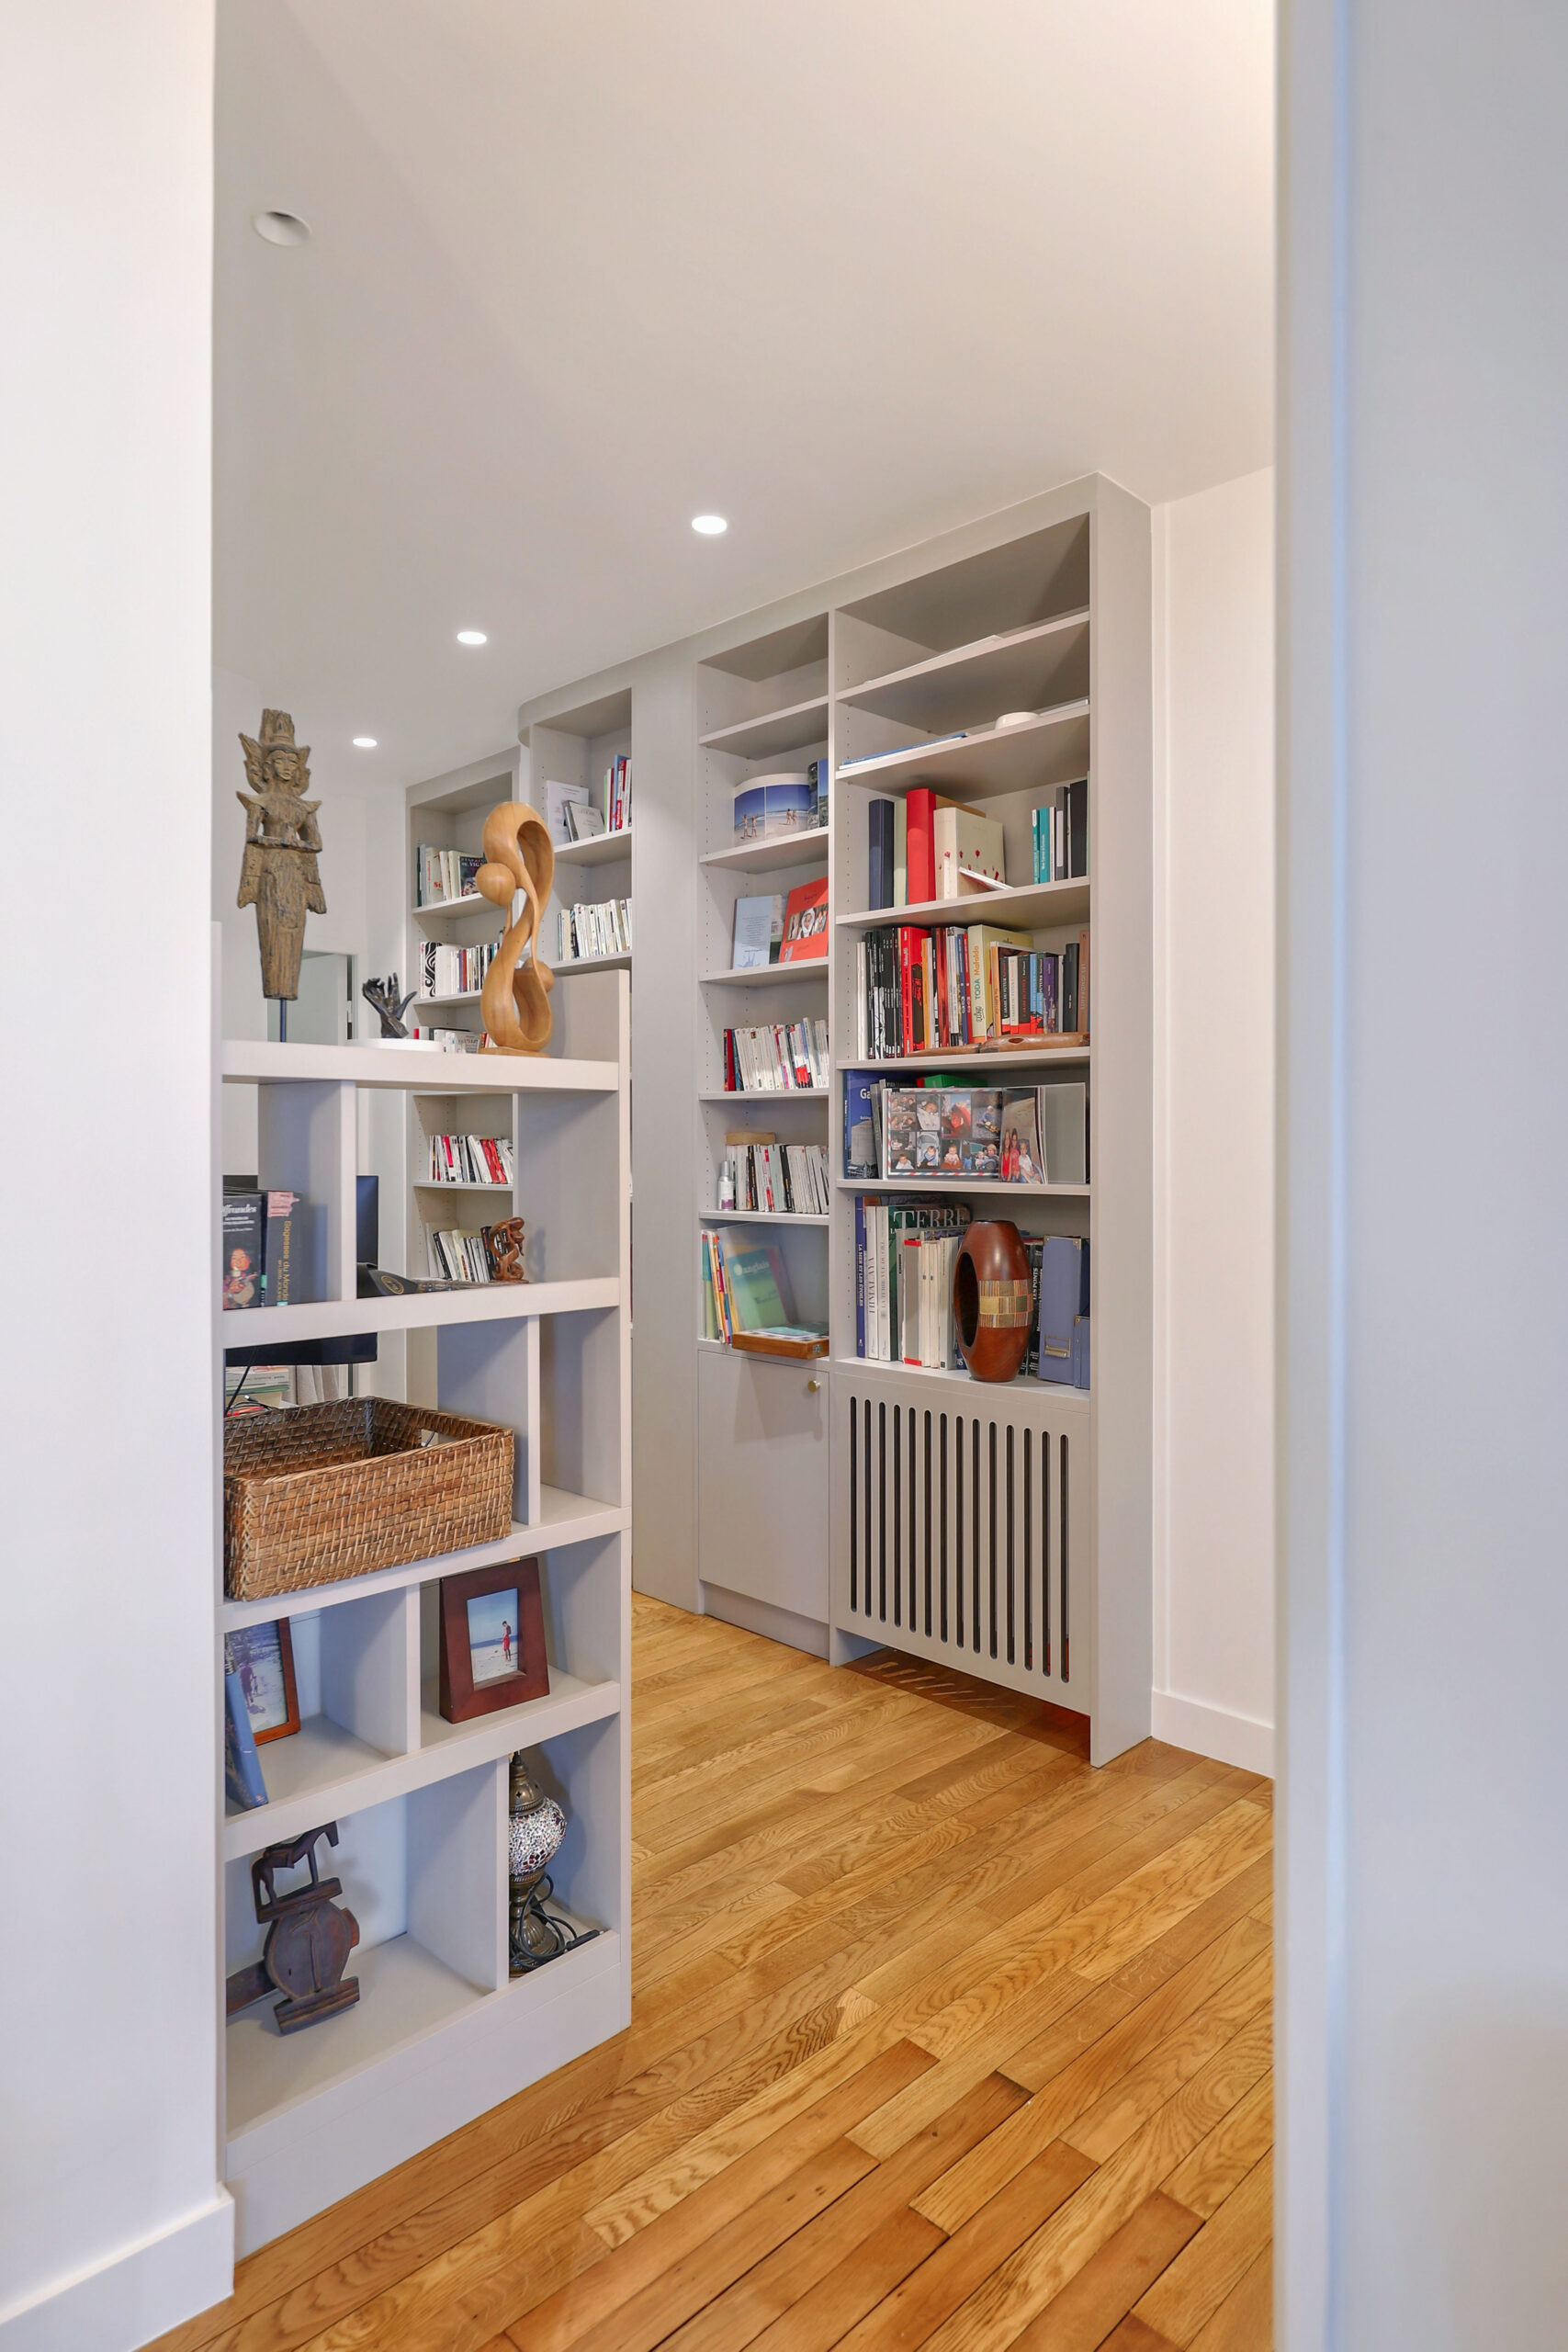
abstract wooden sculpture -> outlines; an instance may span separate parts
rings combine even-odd
[[[483,1023],[495,1048],[534,1054],[544,1052],[551,1034],[552,1019],[548,998],[554,975],[540,957],[540,924],[553,884],[554,849],[545,819],[526,803],[500,804],[487,816],[480,839],[484,859],[475,877],[479,892],[506,911],[519,890],[525,901],[518,919],[505,931],[480,991]],[[533,950],[525,965],[519,960],[531,941]]]
[[[316,860],[322,844],[315,816],[321,802],[303,797],[309,784],[309,750],[296,747],[290,715],[269,708],[263,713],[259,741],[240,734],[251,791],[235,795],[247,813],[246,837],[237,906],[256,906],[264,995],[286,1002],[297,999],[307,911],[325,913],[326,904]]]
[[[1015,1376],[1026,1351],[1032,1311],[1031,1273],[1028,1257],[1017,1227],[1008,1220],[975,1221],[966,1229],[953,1272],[953,1308],[960,1355],[976,1380],[1007,1382]]]

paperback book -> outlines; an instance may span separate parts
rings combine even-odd
[[[726,1091],[752,1093],[825,1089],[828,1083],[829,1032],[825,1019],[784,1024],[763,1024],[726,1029],[723,1034],[724,1081]]]

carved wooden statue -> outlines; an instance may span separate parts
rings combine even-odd
[[[326,904],[316,861],[322,845],[315,816],[321,802],[303,797],[309,784],[309,750],[296,747],[291,716],[269,709],[263,712],[259,741],[241,734],[250,790],[236,793],[247,815],[246,838],[237,906],[256,906],[264,995],[289,1001],[297,998],[307,910],[324,914]]]
[[[359,1998],[359,1980],[342,1976],[348,1954],[359,1940],[359,1927],[352,1912],[333,1900],[344,1892],[339,1878],[321,1879],[315,1849],[323,1836],[334,1848],[339,1841],[335,1821],[308,1831],[294,1840],[267,1847],[251,1864],[255,1918],[269,1928],[261,1961],[228,1977],[226,2010],[230,2017],[276,1989],[285,1995],[273,2010],[278,2032],[288,2035],[356,2004]],[[309,1884],[277,1895],[275,1874],[304,1862],[310,1871]]]
[[[481,1016],[492,1043],[502,1049],[537,1054],[547,1047],[553,1025],[548,993],[553,985],[553,971],[541,960],[539,933],[544,908],[553,886],[554,847],[544,818],[527,803],[499,804],[487,817],[480,840],[484,859],[476,875],[477,890],[503,910],[510,910],[513,895],[521,889],[525,900],[518,919],[506,930],[481,989]],[[533,950],[526,964],[519,960],[531,940]]]

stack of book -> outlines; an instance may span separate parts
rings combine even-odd
[[[512,1141],[507,1137],[487,1137],[464,1135],[436,1135],[430,1137],[430,1181],[463,1184],[512,1184],[514,1181],[514,1165]]]
[[[1032,880],[1039,885],[1072,878],[1082,878],[1088,875],[1088,832],[1087,780],[1057,787],[1051,800],[1032,810]]]
[[[864,933],[856,948],[857,1052],[879,1059],[990,1044],[1024,1044],[1053,1036],[1082,1043],[1089,1035],[1089,932],[1058,951],[1035,951],[1023,934],[978,922],[965,927],[886,926]]]
[[[851,1178],[983,1179],[999,1183],[1083,1185],[1089,1182],[1089,1088],[1081,1081],[1003,1089],[966,1088],[938,1082],[900,1088],[858,1070],[844,1074],[844,1173]]]
[[[829,1339],[824,1326],[796,1322],[783,1252],[774,1245],[757,1246],[730,1229],[704,1227],[701,1237],[701,1280],[704,1336],[745,1351],[793,1357],[825,1355]]]
[[[479,855],[421,844],[416,849],[415,896],[418,907],[432,907],[471,899],[479,904],[474,879],[483,860]]]
[[[444,1051],[455,1053],[471,1053],[489,1046],[491,1042],[487,1032],[439,1026],[424,1026],[409,1023],[406,1035],[412,1041],[437,1045]]]
[[[765,1092],[825,1088],[828,1082],[829,1033],[825,1019],[784,1024],[767,1024],[726,1029],[723,1034],[725,1091],[732,1092]]]
[[[624,899],[589,904],[577,904],[558,910],[558,939],[557,962],[563,963],[627,954],[632,950],[631,899]]]
[[[509,1250],[515,1253],[515,1233],[521,1229],[513,1219],[511,1232],[507,1227],[483,1227],[478,1233],[455,1229],[431,1230],[429,1237],[432,1271],[438,1278],[463,1283],[488,1283],[501,1278],[500,1265]]]
[[[781,1216],[825,1216],[829,1213],[829,1189],[826,1152],[820,1145],[781,1145],[774,1136],[735,1134],[726,1136],[727,1148],[719,1176],[718,1204],[720,1210],[741,1210]]]
[[[498,952],[499,943],[491,941],[469,947],[426,941],[422,949],[419,996],[425,1001],[478,993]]]
[[[617,755],[605,771],[604,786],[607,829],[612,834],[626,830],[631,821],[632,763],[629,755]]]

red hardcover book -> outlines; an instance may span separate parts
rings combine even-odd
[[[898,934],[899,994],[901,1016],[900,1052],[907,1057],[916,1051],[916,993],[914,975],[918,935],[910,926],[899,926]]]
[[[785,906],[784,935],[778,960],[782,963],[827,958],[828,949],[827,922],[829,884],[825,876],[790,890]]]
[[[907,899],[911,906],[929,903],[936,898],[934,836],[934,813],[937,796],[931,786],[912,786],[906,795],[907,831]]]

